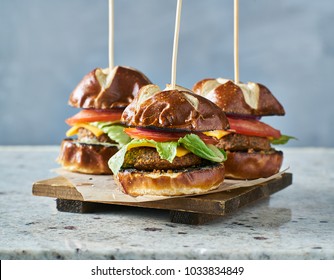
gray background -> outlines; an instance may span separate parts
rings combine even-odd
[[[69,94],[83,76],[94,68],[108,66],[108,0],[0,0],[0,144],[10,145],[19,144],[59,144],[68,127],[63,120],[79,111],[67,105]],[[282,133],[296,136],[300,140],[292,142],[289,146],[334,146],[334,120],[332,80],[334,71],[334,1],[330,0],[280,0],[240,0],[240,79],[245,82],[252,81],[265,84],[282,103],[287,111],[286,117],[268,117],[261,119],[279,129]],[[155,83],[161,87],[170,82],[170,75],[176,0],[115,0],[115,64],[131,66],[141,70]],[[220,77],[233,78],[233,0],[184,0],[183,4],[179,48],[177,83],[189,88],[198,80],[207,77]]]

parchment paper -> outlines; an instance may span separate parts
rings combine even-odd
[[[149,195],[135,197],[125,194],[117,184],[112,175],[90,175],[70,172],[61,168],[59,168],[52,171],[66,178],[77,190],[83,197],[84,201],[99,202],[137,202],[153,201],[171,198],[170,196],[147,196]],[[251,187],[278,178],[289,169],[287,168],[282,171],[270,177],[253,180],[233,180],[225,179],[223,183],[215,190],[205,193],[205,194],[231,190],[236,188]]]

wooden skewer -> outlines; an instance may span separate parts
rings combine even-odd
[[[114,0],[109,0],[109,70],[111,71],[114,67]]]
[[[174,40],[173,49],[172,63],[171,80],[171,88],[174,89],[175,89],[176,85],[176,74],[178,46],[179,34],[180,24],[181,12],[182,4],[182,0],[178,0],[177,3],[176,15],[175,24]]]
[[[234,0],[234,81],[236,84],[239,83],[239,52],[238,28],[238,13],[239,15],[238,8],[238,0]]]

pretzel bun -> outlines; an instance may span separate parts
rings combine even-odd
[[[120,184],[124,191],[126,193],[133,196],[147,195],[170,196],[187,195],[203,193],[217,188],[224,181],[224,164],[216,164],[203,167],[193,168],[176,171],[162,171],[156,170],[151,172],[132,169],[121,170],[116,176],[116,181]]]
[[[151,127],[168,130],[169,129],[187,131],[198,131],[221,130],[229,128],[227,119],[225,115],[219,107],[205,98],[195,94],[183,88],[179,88],[171,90],[160,91],[159,87],[155,85],[148,85],[141,88],[134,100],[124,111],[122,115],[122,120],[128,126]]]
[[[124,108],[131,102],[138,92],[141,87],[152,82],[141,72],[133,68],[121,66],[117,66],[110,71],[109,68],[104,69],[98,68],[94,69],[86,75],[84,77],[71,94],[68,102],[70,106],[87,109],[89,108],[96,109]]]
[[[108,161],[112,155],[114,155],[118,151],[117,147],[113,146],[106,146],[98,144],[90,144],[80,143],[71,139],[64,139],[61,144],[60,153],[57,160],[64,168],[70,171],[89,174],[112,174],[112,173],[108,165]]]
[[[282,164],[283,158],[283,154],[281,151],[271,150],[271,152],[261,153],[263,152],[233,152],[227,151],[227,159],[224,164],[225,164],[225,177],[232,179],[251,179],[264,178],[269,177],[279,172]]]
[[[236,84],[233,81],[220,78],[216,79],[204,79],[196,83],[193,87],[194,92],[205,97],[217,105],[227,114],[260,116],[281,115],[286,115],[283,107],[266,86],[258,83]],[[251,91],[252,93],[250,98],[248,100],[247,91]]]

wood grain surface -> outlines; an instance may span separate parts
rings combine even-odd
[[[281,178],[274,179],[270,181],[252,187],[242,188],[210,194],[188,197],[179,197],[156,201],[152,201],[136,203],[130,202],[108,202],[100,203],[92,201],[83,201],[83,197],[71,184],[68,180],[61,176],[36,182],[33,184],[32,195],[57,198],[57,209],[60,211],[84,213],[97,211],[112,204],[119,205],[170,210],[170,218],[172,222],[192,224],[201,224],[209,221],[218,216],[222,216],[233,213],[242,207],[255,202],[281,190],[292,184],[292,173],[284,173]]]

